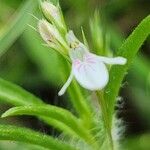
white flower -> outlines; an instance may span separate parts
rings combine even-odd
[[[89,52],[85,45],[83,44],[77,39],[72,31],[69,31],[67,35],[66,34],[66,38],[71,50],[70,51],[70,57],[72,61],[72,69],[69,77],[67,81],[59,92],[58,95],[60,96],[64,94],[67,88],[70,84],[74,76],[75,78],[81,86],[87,89],[92,91],[99,90],[103,89],[107,84],[109,80],[109,74],[107,68],[105,64],[114,64],[123,65],[125,64],[127,60],[125,58],[121,57],[110,58],[101,56],[98,56]]]

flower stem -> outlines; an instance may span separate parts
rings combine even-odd
[[[110,146],[110,150],[114,150],[113,139],[112,140],[111,128],[111,124],[109,120],[109,116],[108,112],[109,114],[108,107],[107,103],[106,103],[103,95],[103,91],[97,91],[96,94],[98,98],[99,103],[102,111],[102,115],[104,122],[105,127],[109,141]]]
[[[82,92],[77,83],[74,79],[71,84],[68,88],[68,92],[71,102],[73,105],[73,106],[79,117],[80,119],[81,117],[82,122],[85,126],[88,130],[89,129],[91,125],[92,115],[91,108],[88,101],[86,101],[85,97],[84,97]],[[64,72],[62,71],[63,75],[62,73],[62,80],[65,80],[66,78],[66,72],[69,72],[70,68],[70,64],[65,62],[62,58],[59,59],[62,59],[63,65],[62,63],[63,69],[64,70],[66,71]]]

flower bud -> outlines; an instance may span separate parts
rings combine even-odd
[[[55,43],[55,39],[54,34],[51,32],[52,28],[51,30],[52,26],[50,27],[47,22],[48,21],[42,20],[40,20],[38,24],[38,29],[41,36],[46,43],[52,42]]]
[[[48,20],[49,21],[55,24],[59,31],[66,34],[66,27],[62,13],[60,8],[59,5],[56,6],[51,3],[47,1],[45,1],[41,3],[41,7],[44,15]]]
[[[55,26],[47,22],[47,21],[43,19],[39,21],[38,25],[38,29],[41,36],[46,43],[51,47],[56,49],[57,47],[57,50],[59,46],[63,47],[64,51],[67,51],[68,49],[68,47],[65,41],[62,37],[61,35]]]

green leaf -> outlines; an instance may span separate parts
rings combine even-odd
[[[21,142],[26,143],[28,143],[40,146],[48,149],[57,150],[75,150],[74,148],[67,144],[57,139],[55,139],[47,135],[30,130],[25,128],[13,126],[7,125],[0,125],[0,140],[8,140]]]
[[[10,103],[10,104],[19,106],[20,105],[24,105],[39,104],[43,104],[43,102],[41,100],[30,93],[26,91],[22,88],[14,84],[4,80],[0,78],[0,101],[2,101]]]
[[[30,93],[26,91],[22,88],[16,85],[2,79],[0,79],[0,101],[9,103],[10,104],[17,106],[22,106],[27,105],[24,107],[22,107],[18,110],[17,108],[17,111],[21,110],[25,113],[29,115],[34,115],[39,117],[45,122],[50,125],[52,125],[56,128],[72,136],[81,136],[82,138],[86,135],[82,135],[82,132],[79,131],[83,129],[83,134],[85,134],[87,133],[84,133],[84,129],[81,127],[82,128],[78,127],[79,120],[73,115],[68,111],[64,109],[54,106],[48,105],[50,106],[46,106],[41,100]],[[29,111],[31,107],[35,108],[31,111],[29,112],[27,111]],[[44,111],[48,110],[49,114],[49,115],[46,114],[48,113]],[[35,106],[29,106],[30,105],[37,105]],[[27,107],[28,104],[29,107]],[[76,128],[77,125],[77,130]]]
[[[112,121],[113,110],[114,112],[114,107],[116,100],[120,87],[122,81],[125,75],[133,60],[136,54],[141,46],[149,35],[150,33],[150,16],[148,16],[139,24],[133,32],[122,45],[118,51],[117,55],[120,56],[127,58],[127,64],[123,66],[112,66],[111,70],[110,71],[110,80],[105,90],[105,93],[104,96],[106,102],[107,100],[108,104],[110,118]]]
[[[41,100],[30,93],[26,91],[22,88],[16,85],[2,79],[0,79],[0,101],[9,103],[10,104],[17,106],[22,106],[26,105],[25,107],[21,107],[18,111],[23,108],[22,112],[23,114],[23,112],[29,115],[34,115],[38,117],[44,121],[46,123],[53,126],[58,129],[72,136],[84,137],[89,136],[84,134],[88,134],[84,132],[84,128],[80,127],[78,119],[68,111],[64,109],[54,106],[48,105],[50,106],[46,106]],[[31,107],[35,108],[33,110],[29,111]],[[46,109],[47,111],[48,109],[49,115],[47,115]],[[33,106],[29,106],[30,105],[35,105]],[[80,130],[82,131],[80,134]],[[29,107],[27,107],[28,104]]]
[[[8,23],[8,26],[5,33],[0,37],[0,56],[2,56],[15,41],[21,34],[24,30],[26,28],[27,24],[31,18],[31,14],[30,16],[29,13],[32,13],[37,5],[37,2],[33,0],[29,0],[25,1],[20,8],[16,13],[18,14],[16,16],[16,14],[12,17],[15,19],[11,19],[14,21]]]
[[[46,150],[48,149],[37,145],[30,144],[18,142],[6,141],[2,141],[1,139],[0,144],[0,150]]]
[[[65,128],[66,125],[67,129],[63,129],[68,132],[68,128],[70,128],[70,130],[73,134],[71,135],[74,135],[79,138],[81,138],[87,142],[91,144],[91,142],[92,136],[87,132],[83,126],[81,126],[80,122],[81,121],[68,111],[62,108],[61,108],[54,106],[48,105],[40,106],[37,105],[33,106],[27,106],[15,107],[10,109],[3,114],[2,117],[5,117],[19,115],[33,115],[39,117],[46,117],[51,119],[53,120],[49,123],[53,125],[54,125],[60,122]],[[61,126],[58,127],[61,128]]]

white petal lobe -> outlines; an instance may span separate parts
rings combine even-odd
[[[90,54],[94,56],[92,57],[96,57],[98,60],[107,64],[109,64],[116,65],[114,64],[121,65],[125,65],[127,61],[127,59],[123,57],[118,56],[118,57],[111,58],[102,56],[98,56],[94,54]]]
[[[109,77],[107,69],[104,63],[101,62],[91,57],[92,58],[88,57],[88,58],[86,57],[84,61],[76,60],[73,63],[73,72],[76,79],[79,83],[80,85],[89,90],[95,91],[93,90],[99,90],[104,88],[108,82]]]
[[[70,75],[66,82],[58,93],[58,96],[62,96],[65,92],[73,79],[73,71],[71,71]]]

